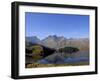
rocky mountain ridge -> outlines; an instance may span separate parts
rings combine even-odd
[[[66,46],[78,47],[79,49],[84,50],[89,50],[89,38],[72,38],[68,39],[62,36],[51,35],[41,40],[37,37],[35,36],[30,37],[26,37],[26,42],[29,42],[38,44],[51,48],[57,49],[62,48]]]

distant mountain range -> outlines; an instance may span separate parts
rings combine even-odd
[[[62,36],[51,35],[47,37],[42,40],[41,40],[35,36],[30,37],[26,37],[26,43],[40,44],[41,45],[51,48],[57,49],[62,48],[66,46],[70,46],[79,48],[81,50],[89,50],[89,38],[72,38],[68,39]]]
[[[27,37],[25,38],[26,42],[30,42],[34,44],[35,43],[40,43],[42,41],[40,39],[35,36],[30,36],[32,37]]]

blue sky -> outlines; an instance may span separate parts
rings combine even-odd
[[[25,15],[25,20],[26,32],[26,36],[36,36],[41,39],[42,39],[50,35],[65,36],[63,37],[70,38],[85,38],[89,37],[89,16],[87,15],[80,15],[64,14],[56,14],[44,13],[40,13],[26,12]]]

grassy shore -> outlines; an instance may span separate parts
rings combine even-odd
[[[34,68],[47,67],[53,67],[66,66],[76,66],[89,65],[89,62],[78,62],[76,63],[70,63],[58,64],[46,64],[34,63],[28,64],[27,63],[26,68]]]

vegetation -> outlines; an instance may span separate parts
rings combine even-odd
[[[49,48],[48,48],[41,45],[36,44],[29,47],[26,47],[26,54],[31,55],[29,54],[35,55],[39,55],[45,57],[52,54],[57,50]]]
[[[27,63],[26,68],[32,68],[45,67],[53,67],[66,66],[76,66],[85,65],[89,65],[89,62],[78,62],[76,63],[68,64],[70,63],[59,64],[46,64],[34,63],[28,64]]]
[[[42,47],[38,45],[35,45],[31,47],[32,49],[32,53],[36,55],[41,55],[43,52],[43,48]]]
[[[41,45],[35,44],[34,44],[29,47],[28,45],[26,48],[26,57],[28,57],[32,58],[35,62],[49,55],[50,55],[56,51],[53,49],[48,48]]]
[[[65,48],[60,48],[58,51],[62,53],[62,52],[67,53],[71,53],[79,51],[79,49],[74,47],[63,47]]]

